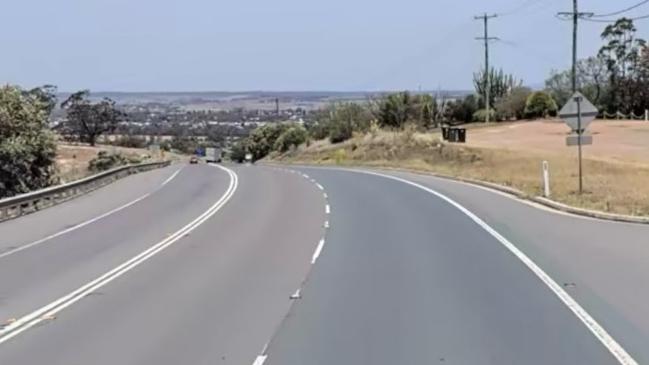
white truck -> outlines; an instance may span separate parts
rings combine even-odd
[[[205,161],[209,163],[209,162],[220,163],[222,159],[222,152],[220,148],[217,148],[209,147],[205,149]]]

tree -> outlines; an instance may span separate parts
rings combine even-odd
[[[513,75],[509,74],[505,74],[503,70],[501,69],[497,71],[494,67],[489,70],[488,76],[490,83],[489,103],[490,107],[493,106],[496,100],[505,96],[510,93],[513,88],[522,86],[522,81],[515,79]],[[485,106],[484,98],[485,92],[485,69],[475,73],[473,79],[475,91],[479,98],[478,103],[479,108],[484,108]]]
[[[376,119],[381,127],[395,128],[400,129],[404,127],[406,123],[412,123],[424,129],[437,127],[440,123],[442,114],[437,99],[428,94],[411,95],[408,91],[387,95],[379,101],[376,110]]]
[[[507,120],[510,119],[523,119],[525,116],[525,109],[528,98],[532,92],[530,88],[524,87],[516,87],[507,95],[496,101],[495,107],[496,113],[502,118]]]
[[[0,89],[0,197],[6,197],[46,187],[55,182],[55,167],[56,145],[54,136],[48,127],[48,119],[55,99],[53,95],[49,93],[48,88],[25,91],[15,86],[5,86]]]
[[[275,123],[276,124],[268,124],[254,130],[247,139],[246,142],[247,149],[252,155],[253,161],[256,161],[265,157],[272,151],[278,138],[287,130],[292,126],[292,125]]]
[[[68,99],[61,104],[61,107],[65,109],[67,113],[67,119],[66,124],[73,133],[77,134],[80,140],[87,142],[92,146],[94,146],[98,137],[105,133],[114,131],[118,124],[125,119],[125,114],[116,108],[115,101],[107,98],[93,104],[89,99],[90,94],[88,90],[84,90],[71,94]]]
[[[644,98],[638,98],[638,96],[645,94],[646,86],[642,81],[641,62],[641,50],[646,47],[646,41],[635,37],[636,29],[631,19],[622,18],[607,26],[601,34],[601,38],[607,43],[600,48],[598,55],[605,63],[608,73],[610,90],[605,101],[606,109],[610,112],[643,112],[646,105]]]
[[[538,91],[531,94],[528,98],[526,103],[525,112],[526,116],[530,118],[541,118],[556,114],[557,110],[557,106],[555,102],[550,95],[542,91]]]
[[[454,102],[448,104],[447,109],[447,118],[453,121],[465,123],[469,123],[473,121],[473,117],[475,113],[478,109],[478,102],[475,96],[471,94],[466,96],[463,100]]]

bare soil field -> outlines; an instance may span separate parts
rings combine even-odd
[[[532,152],[543,155],[562,155],[568,157],[574,157],[577,153],[577,147],[566,147],[565,138],[571,130],[561,120],[544,120],[542,121],[528,121],[503,124],[496,124],[492,127],[473,128],[468,131],[467,145],[472,147],[506,149],[513,151]],[[649,122],[639,121],[609,120],[597,120],[590,125],[588,132],[593,135],[593,145],[583,147],[583,157],[594,160],[649,165]]]

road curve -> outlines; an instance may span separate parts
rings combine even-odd
[[[331,204],[331,225],[323,252],[302,292],[302,299],[296,304],[269,346],[265,364],[430,364],[434,363],[469,364],[619,364],[612,355],[559,299],[526,267],[493,237],[450,204],[416,187],[381,177],[345,171],[300,168],[326,188]]]
[[[481,364],[619,364],[612,354],[537,276],[492,235],[447,201],[412,185],[384,177],[334,169],[301,168],[298,173],[279,168],[240,165],[223,169],[205,165],[177,166],[133,176],[88,195],[38,213],[0,224],[0,253],[0,364],[289,364],[405,364],[416,363]],[[418,175],[393,173],[443,193],[460,202],[515,243],[569,292],[642,363],[645,326],[628,294],[588,264],[633,264],[620,269],[622,276],[639,275],[642,286],[642,245],[635,245],[636,261],[606,249],[603,240],[589,247],[612,256],[608,260],[586,253],[567,225],[591,228],[605,237],[610,231],[642,238],[643,230],[629,225],[594,228],[599,222],[545,212],[482,189]],[[39,316],[37,325],[3,342],[2,332],[20,319],[144,252],[155,253],[110,281],[82,295],[54,315]],[[557,227],[556,232],[543,232],[543,224],[550,222]],[[24,246],[55,234],[40,245]],[[560,255],[584,255],[583,261]],[[92,218],[115,211],[97,221]]]
[[[300,286],[310,267],[310,258],[324,231],[324,200],[320,191],[308,181],[276,171],[242,167],[235,170],[239,184],[235,193],[222,209],[180,240],[131,270],[34,327],[0,345],[0,364],[66,364],[77,363],[108,364],[212,364],[216,363],[231,364],[251,363],[281,322],[291,303],[289,296]],[[150,197],[114,215],[47,243],[5,258],[0,264],[0,270],[14,280],[0,280],[0,291],[4,300],[0,305],[3,312],[21,315],[57,297],[151,245],[198,215],[223,194],[229,176],[213,166],[186,166],[175,179]],[[32,274],[20,278],[21,265],[30,265]]]

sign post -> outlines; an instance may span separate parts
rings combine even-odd
[[[582,194],[583,190],[583,180],[582,157],[582,137],[583,131],[581,125],[581,103],[583,98],[580,96],[576,96],[574,99],[577,105],[577,114],[578,126],[577,130],[578,138],[578,149],[579,171],[579,194]]]
[[[587,144],[592,144],[592,135],[583,136],[589,124],[595,119],[598,114],[598,109],[579,92],[576,92],[569,100],[560,111],[559,115],[563,120],[572,130],[574,134],[567,137],[566,142],[568,146],[572,146],[576,144],[578,147],[579,185],[579,193],[583,193],[583,179],[582,156],[582,145]]]

